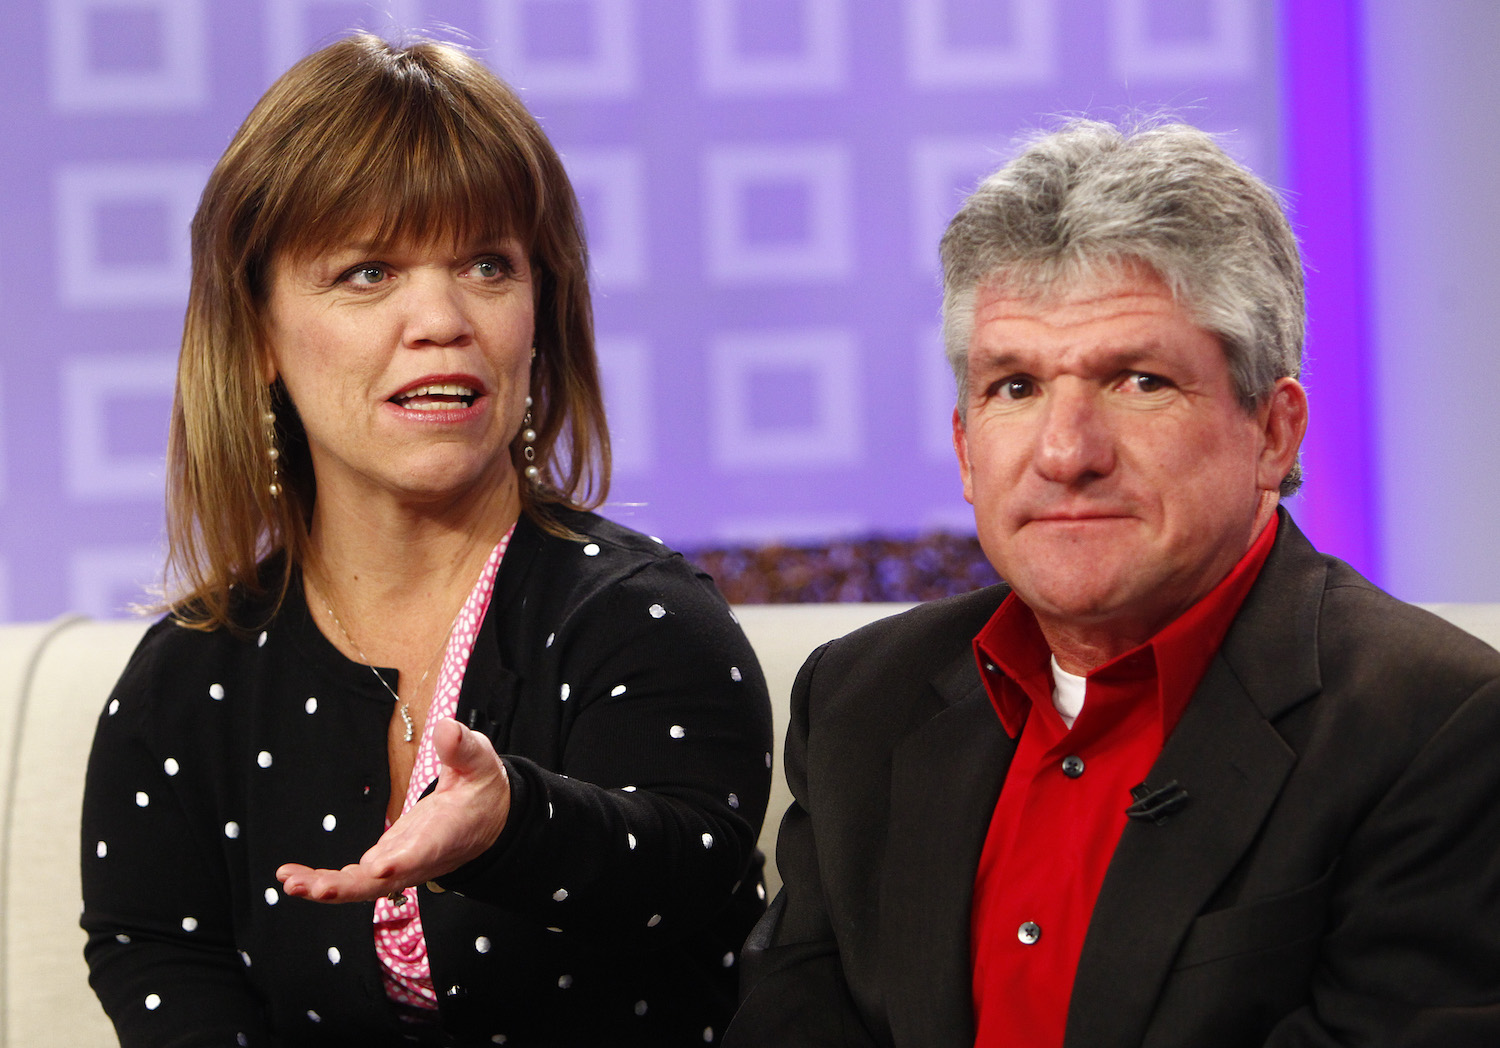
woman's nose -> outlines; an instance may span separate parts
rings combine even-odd
[[[464,344],[473,334],[473,328],[458,281],[450,275],[443,273],[414,274],[406,290],[405,343],[413,348]]]

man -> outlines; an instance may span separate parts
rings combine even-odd
[[[1127,132],[1086,120],[1039,139],[967,200],[943,239],[945,340],[959,386],[953,440],[983,549],[1007,585],[923,606],[823,647],[808,660],[795,687],[785,767],[795,800],[781,827],[778,860],[786,885],[746,947],[743,1004],[725,1042],[737,1048],[837,1045],[1212,1048],[1356,1045],[1500,1045],[1500,711],[1500,654],[1430,615],[1395,600],[1308,544],[1278,502],[1295,488],[1308,407],[1298,380],[1304,317],[1301,267],[1293,236],[1273,194],[1198,130],[1172,125]]]

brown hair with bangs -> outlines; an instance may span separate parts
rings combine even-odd
[[[515,237],[529,254],[537,301],[532,389],[538,484],[525,483],[519,438],[511,444],[524,512],[549,532],[567,534],[548,511],[553,505],[594,508],[607,496],[610,454],[594,345],[585,246],[576,198],[557,153],[515,94],[473,57],[453,46],[424,40],[400,47],[364,33],[346,38],[301,60],[271,86],[241,126],[208,181],[192,225],[192,277],[168,442],[166,604],[182,622],[204,628],[250,624],[232,622],[231,591],[251,596],[272,592],[278,606],[295,570],[309,556],[309,524],[317,491],[304,432],[281,383],[266,385],[266,311],[271,266],[276,256],[295,256],[360,234],[382,244]],[[274,411],[281,495],[272,498],[266,416]],[[276,577],[262,577],[261,560],[284,551]]]

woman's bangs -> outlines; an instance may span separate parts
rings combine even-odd
[[[475,135],[456,135],[454,127],[434,127],[398,120],[398,125],[364,135],[352,149],[349,143],[323,150],[298,174],[297,185],[321,187],[289,206],[278,223],[285,232],[278,239],[278,251],[295,255],[357,240],[377,248],[413,243],[468,244],[517,237],[529,254],[541,205],[527,188],[536,182],[517,154]]]

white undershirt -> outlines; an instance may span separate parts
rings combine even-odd
[[[1075,675],[1061,668],[1053,655],[1050,662],[1054,685],[1052,699],[1055,708],[1069,729],[1073,726],[1075,720],[1083,707],[1085,699],[1086,677]]]

